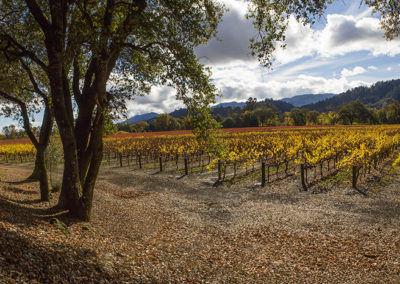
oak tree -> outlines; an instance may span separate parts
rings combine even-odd
[[[36,154],[35,167],[30,179],[37,179],[40,183],[40,195],[42,201],[48,201],[50,197],[47,168],[45,161],[45,155],[46,149],[49,143],[52,127],[54,121],[50,105],[48,92],[46,86],[46,82],[39,79],[41,72],[33,70],[29,64],[22,59],[18,60],[13,60],[10,54],[5,53],[8,56],[0,58],[0,99],[2,103],[2,114],[8,116],[13,116],[22,121],[23,127],[31,142],[34,146],[36,150]],[[43,105],[44,113],[39,134],[35,133],[35,129],[31,126],[31,114],[38,112],[42,107]]]
[[[104,125],[105,117],[113,109],[122,109],[127,99],[134,95],[147,94],[153,85],[168,85],[176,88],[178,98],[184,100],[193,115],[204,115],[203,109],[213,102],[216,90],[212,84],[208,70],[201,65],[194,54],[194,47],[207,42],[214,35],[222,14],[222,7],[210,0],[105,0],[101,1],[85,0],[81,1],[67,0],[18,0],[14,1],[1,1],[0,6],[0,17],[2,21],[0,32],[0,43],[7,49],[18,50],[15,55],[25,60],[30,60],[45,72],[49,81],[51,104],[58,127],[63,147],[64,157],[64,171],[59,206],[68,209],[72,214],[83,220],[89,220],[95,184],[102,158]],[[21,26],[29,28],[29,32],[21,32]]]

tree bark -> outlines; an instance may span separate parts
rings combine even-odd
[[[52,129],[54,120],[50,106],[47,104],[46,106],[39,138],[39,144],[37,148],[37,158],[39,158],[39,180],[40,184],[41,200],[45,201],[49,200],[50,196],[50,188],[48,180],[48,174],[45,156],[46,150],[49,144]],[[36,167],[36,162],[35,165]]]
[[[45,148],[41,146],[37,148],[37,153],[38,153],[37,157],[39,157],[39,171],[40,191],[41,201],[49,201],[50,197],[50,193],[49,186],[47,170],[45,160]]]
[[[53,123],[53,118],[51,110],[47,99],[43,93],[42,94],[45,101],[45,110],[40,133],[39,140],[36,138],[32,130],[28,113],[28,110],[25,102],[2,91],[0,91],[0,95],[5,98],[19,105],[23,121],[24,129],[31,142],[34,146],[37,152],[35,162],[35,166],[34,170],[29,179],[39,180],[40,184],[40,195],[42,201],[48,201],[50,197],[50,193],[48,180],[48,176],[45,161],[45,152],[49,142]]]
[[[35,163],[34,169],[32,173],[28,178],[30,180],[34,181],[39,180],[40,163],[39,161],[40,159],[38,150],[37,152],[36,150]]]
[[[103,141],[102,139],[103,135],[104,123],[104,113],[100,110],[98,110],[98,120],[95,127],[94,131],[91,137],[93,143],[91,143],[91,147],[93,147],[93,153],[90,165],[85,181],[83,188],[81,207],[80,214],[81,214],[80,219],[86,221],[90,221],[91,211],[93,202],[94,188],[102,160],[103,150]]]

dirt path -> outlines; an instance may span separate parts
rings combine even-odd
[[[0,283],[16,277],[17,282],[29,282],[34,279],[41,282],[151,282],[266,283],[400,283],[400,175],[396,170],[382,181],[368,183],[368,198],[356,193],[347,185],[326,187],[318,185],[308,192],[300,192],[296,177],[274,183],[262,188],[249,181],[234,185],[212,187],[197,176],[180,179],[168,174],[157,174],[125,168],[103,167],[97,184],[91,223],[77,223],[62,214],[57,217],[69,225],[70,235],[66,236],[48,221],[54,216],[45,209],[53,205],[38,203],[38,186],[34,183],[9,183],[20,181],[30,175],[29,167],[0,164],[0,262]]]

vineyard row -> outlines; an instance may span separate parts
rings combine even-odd
[[[121,166],[135,166],[139,168],[150,168],[156,170],[181,172],[185,175],[194,172],[212,170],[218,175],[217,181],[224,181],[230,169],[232,176],[245,175],[251,172],[261,171],[261,186],[271,181],[272,175],[277,179],[281,179],[299,172],[301,185],[306,190],[310,177],[310,172],[314,171],[314,179],[334,173],[341,169],[352,169],[352,183],[355,188],[361,172],[365,173],[376,167],[396,150],[400,143],[400,126],[390,126],[371,126],[324,128],[276,129],[263,132],[223,133],[218,136],[218,151],[198,142],[193,135],[184,135],[151,137],[119,138],[105,138],[104,143],[104,163],[117,163]],[[0,154],[3,160],[8,161],[33,159],[35,153],[33,145],[28,144],[5,144],[0,146]]]

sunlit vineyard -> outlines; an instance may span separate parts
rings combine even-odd
[[[22,143],[18,144],[14,143],[7,144],[3,143],[4,144],[0,144],[0,155],[1,159],[7,162],[16,161],[23,162],[32,160],[35,156],[36,151],[35,148],[32,144],[26,143]]]
[[[310,180],[315,180],[319,177],[334,173],[341,169],[351,169],[353,176],[353,186],[356,186],[359,175],[369,173],[371,168],[375,169],[396,149],[400,142],[400,126],[374,126],[336,127],[275,129],[259,132],[222,132],[218,137],[222,150],[216,153],[200,145],[193,135],[180,135],[174,136],[109,138],[105,140],[105,160],[110,163],[117,163],[121,166],[128,166],[140,168],[148,168],[161,171],[171,171],[180,172],[187,175],[193,172],[215,171],[217,181],[222,181],[228,177],[234,177],[254,172],[261,171],[261,184],[264,185],[269,182],[299,173],[302,186],[306,188]]]
[[[193,134],[160,136],[109,137],[104,140],[104,164],[163,172],[170,172],[182,175],[189,175],[193,173],[202,173],[214,175],[216,183],[240,177],[251,175],[259,180],[263,186],[270,182],[298,174],[300,183],[305,190],[309,183],[328,175],[334,174],[341,170],[352,170],[352,183],[355,188],[360,175],[365,175],[377,167],[396,150],[400,143],[400,125],[388,126],[321,127],[315,128],[279,128],[267,129],[263,131],[221,132],[218,136],[219,151],[215,151],[197,141]],[[2,144],[0,148],[0,154],[4,161],[24,160],[34,157],[35,150],[31,144]]]

